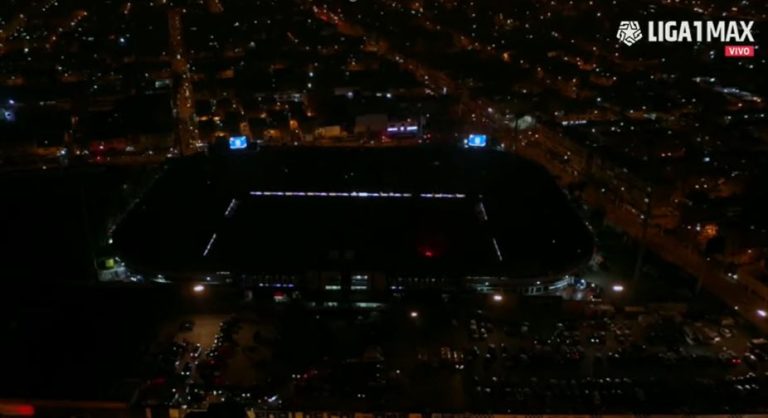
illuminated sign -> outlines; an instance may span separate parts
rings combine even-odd
[[[229,148],[233,150],[245,149],[248,145],[247,137],[243,136],[234,136],[229,138]]]
[[[465,143],[469,147],[485,147],[487,144],[487,135],[481,134],[470,134]]]
[[[419,131],[419,126],[412,124],[392,124],[387,127],[387,132],[392,134],[413,133]]]
[[[320,197],[343,198],[407,198],[416,197],[424,199],[465,199],[467,194],[459,193],[419,193],[381,192],[366,192],[362,191],[342,192],[307,191],[251,191],[250,196],[283,197]]]

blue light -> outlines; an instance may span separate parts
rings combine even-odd
[[[470,134],[465,144],[469,147],[486,147],[487,143],[487,135],[481,134]]]
[[[229,148],[233,150],[243,149],[247,148],[248,144],[247,137],[243,136],[234,136],[229,138]]]

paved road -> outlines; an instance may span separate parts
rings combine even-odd
[[[176,87],[176,95],[174,103],[181,142],[181,152],[185,155],[193,151],[193,145],[199,142],[198,134],[194,114],[194,95],[188,58],[183,40],[183,32],[182,11],[178,8],[171,8],[168,13],[171,61],[171,68],[180,81]]]

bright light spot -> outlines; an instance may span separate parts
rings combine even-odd
[[[624,291],[624,289],[623,285],[614,285],[612,288],[613,291],[619,293]]]
[[[768,315],[765,310],[759,309],[758,308],[757,313],[760,317],[766,317]]]
[[[243,136],[234,136],[229,138],[229,148],[233,150],[244,149],[248,148],[248,142],[247,137]]]
[[[410,317],[413,318],[418,318],[419,314],[417,311],[411,311],[410,313]]]
[[[503,295],[499,294],[494,294],[493,296],[493,300],[497,302],[499,302],[503,301]]]
[[[468,138],[465,141],[465,145],[468,147],[481,148],[486,146],[488,140],[487,135],[481,134],[470,134]]]
[[[201,284],[198,284],[193,287],[193,291],[196,293],[200,293],[204,292],[205,288],[205,286]]]

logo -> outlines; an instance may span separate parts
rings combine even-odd
[[[651,42],[689,42],[755,42],[752,33],[754,22],[750,21],[652,21],[648,23],[648,40]]]
[[[616,37],[621,43],[630,46],[645,38],[649,43],[720,43],[725,44],[724,51],[724,57],[747,58],[754,57],[758,47],[753,44],[755,40],[753,32],[754,28],[754,21],[649,21],[642,24],[646,26],[642,30],[639,21],[621,21]]]
[[[755,51],[754,46],[734,45],[726,45],[724,49],[724,53],[725,57],[729,57],[738,58],[744,57],[749,58],[754,57]]]
[[[617,39],[628,46],[632,45],[638,41],[643,38],[642,32],[640,28],[640,24],[636,21],[622,21],[619,26],[617,34]]]

